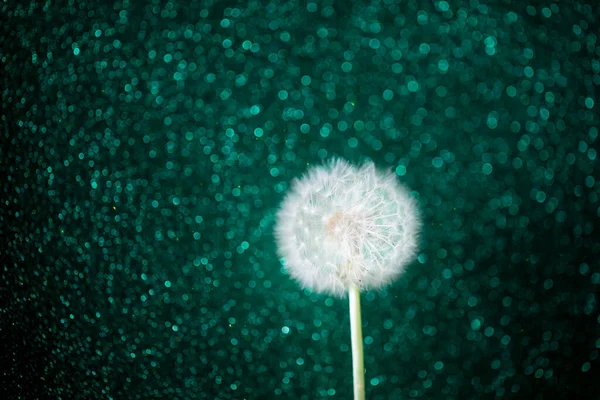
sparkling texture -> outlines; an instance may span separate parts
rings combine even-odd
[[[296,176],[337,156],[357,165],[370,161],[383,170],[393,171],[418,204],[423,227],[416,260],[391,286],[361,294],[367,399],[595,399],[600,391],[598,292],[600,281],[600,227],[599,118],[600,55],[598,2],[578,0],[317,1],[117,0],[6,0],[0,4],[0,399],[292,399],[351,398],[352,380],[347,301],[298,287],[279,260],[273,232],[276,213]]]

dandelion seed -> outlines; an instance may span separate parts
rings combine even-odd
[[[314,291],[341,297],[347,292],[351,284],[356,284],[362,290],[378,289],[389,284],[399,277],[406,267],[415,257],[419,238],[420,224],[417,212],[416,202],[405,188],[398,183],[394,174],[378,171],[371,162],[357,168],[343,160],[337,159],[327,165],[312,168],[300,179],[294,182],[277,215],[276,234],[280,254],[285,260],[285,268],[296,281]],[[315,265],[306,262],[314,256],[321,262]],[[322,240],[310,240],[318,236]],[[369,273],[375,269],[378,273]]]

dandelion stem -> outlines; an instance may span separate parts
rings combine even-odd
[[[352,353],[353,374],[354,388],[354,400],[365,400],[364,369],[361,318],[360,293],[359,287],[354,283],[351,283],[349,289],[349,299],[350,319],[351,331]]]

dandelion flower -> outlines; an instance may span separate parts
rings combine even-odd
[[[392,282],[402,273],[408,263],[412,262],[416,252],[420,227],[416,203],[407,190],[398,183],[395,174],[378,171],[372,163],[367,163],[358,168],[341,159],[337,159],[324,166],[313,167],[300,179],[294,182],[277,215],[276,232],[280,253],[285,260],[286,271],[303,286],[316,292],[327,293],[341,298],[353,282],[362,290],[378,289]]]
[[[362,365],[362,335],[360,321],[360,290],[378,289],[389,284],[401,275],[407,265],[413,261],[417,250],[420,225],[416,203],[407,190],[399,184],[394,173],[377,170],[371,161],[357,168],[343,159],[337,159],[324,166],[313,167],[300,179],[295,180],[277,215],[275,232],[280,255],[285,261],[285,267],[289,274],[303,286],[317,292],[341,297],[349,292],[352,335],[355,390],[355,399],[364,398],[364,373]]]

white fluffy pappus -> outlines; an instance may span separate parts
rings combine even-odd
[[[303,177],[294,181],[277,214],[275,232],[280,256],[284,259],[285,267],[289,274],[303,286],[314,291],[341,297],[348,292],[349,285],[354,283],[362,290],[379,289],[395,280],[416,255],[421,227],[416,200],[411,197],[409,191],[398,183],[395,173],[378,171],[371,161],[357,167],[342,159],[334,159],[326,165],[310,168]]]

